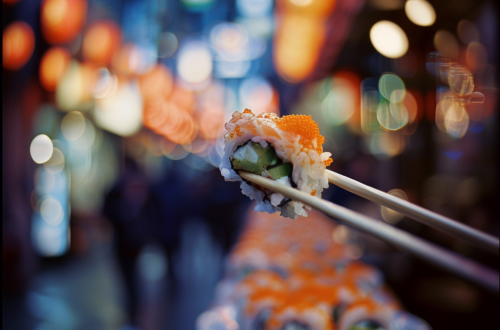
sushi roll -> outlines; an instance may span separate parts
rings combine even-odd
[[[251,110],[246,109],[242,112],[234,112],[230,121],[225,124],[226,133],[224,137],[225,143],[224,154],[220,167],[221,173],[226,181],[242,181],[241,186],[242,193],[257,202],[256,211],[272,213],[279,211],[282,216],[295,219],[300,216],[308,216],[303,203],[286,198],[280,194],[242,180],[236,171],[243,170],[261,175],[320,198],[323,190],[328,187],[328,179],[325,172],[326,167],[332,163],[331,153],[323,152],[324,137],[320,135],[317,123],[312,120],[311,116],[299,115],[292,115],[280,117],[273,113],[261,113],[254,115]]]

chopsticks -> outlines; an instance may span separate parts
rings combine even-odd
[[[414,219],[420,222],[464,240],[478,247],[498,255],[500,244],[498,238],[475,229],[454,220],[438,214],[404,200],[361,183],[357,181],[329,170],[326,170],[329,182],[355,194],[381,205],[392,209],[404,215]]]
[[[239,175],[244,179],[266,188],[274,191],[294,200],[302,202],[322,212],[331,217],[345,222],[359,229],[372,234],[377,237],[385,241],[411,253],[418,257],[439,267],[454,273],[472,281],[490,290],[498,293],[499,289],[499,274],[495,271],[437,246],[394,227],[343,207],[313,196],[293,188],[284,185],[277,182],[249,172],[239,171]]]

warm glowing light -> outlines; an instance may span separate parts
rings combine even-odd
[[[30,148],[30,153],[32,158],[35,163],[42,164],[46,162],[51,158],[53,151],[53,145],[51,140],[48,136],[44,134],[39,134],[41,135],[36,136],[31,143]]]
[[[334,242],[338,244],[343,245],[347,243],[350,236],[350,232],[347,226],[341,225],[337,225],[333,231],[332,236]]]
[[[213,67],[212,56],[209,49],[204,43],[196,41],[192,41],[180,49],[178,57],[177,68],[180,77],[186,82],[192,84],[198,84],[207,80],[211,75]]]
[[[460,50],[458,42],[452,33],[444,30],[440,30],[435,33],[434,39],[434,46],[437,51],[441,52],[444,57],[452,59],[457,59]]]
[[[452,102],[451,106],[447,109],[444,115],[444,126],[448,135],[456,139],[462,138],[467,131],[469,123],[469,117],[463,105],[457,102]]]
[[[89,108],[93,90],[94,90],[97,80],[97,73],[94,68],[86,65],[82,65],[75,61],[72,62],[61,79],[56,89],[56,102],[60,110],[66,111],[79,110],[85,110]]]
[[[41,84],[47,91],[54,92],[56,89],[58,83],[61,79],[65,73],[71,61],[71,55],[69,51],[65,48],[61,47],[51,47],[43,56],[40,64],[39,75]]]
[[[133,43],[126,43],[121,45],[115,53],[112,60],[112,68],[118,75],[127,76],[144,74],[150,71],[156,64],[158,55],[157,50],[147,46],[142,47]]]
[[[462,66],[458,65],[453,65],[449,67],[448,74],[448,81],[449,85],[453,92],[454,92],[460,96],[467,96],[471,94],[474,89],[474,85],[473,74],[469,70]]]
[[[42,201],[40,208],[40,213],[42,217],[49,225],[56,226],[62,221],[64,214],[63,208],[57,199],[50,197]]]
[[[82,136],[85,130],[85,119],[81,112],[76,111],[72,111],[63,118],[61,122],[61,131],[63,135],[68,141],[72,141],[76,140]]]
[[[84,34],[82,48],[82,55],[84,60],[98,64],[107,65],[110,63],[113,56],[120,44],[121,40],[121,30],[118,24],[110,20],[105,20],[93,24]]]
[[[379,21],[370,29],[370,40],[377,51],[383,55],[390,58],[398,58],[402,56],[407,52],[409,45],[407,37],[404,31],[395,23],[388,21]]]
[[[288,82],[295,83],[302,81],[312,72],[317,62],[319,54],[325,38],[325,23],[318,19],[300,15],[287,15],[282,18],[274,39],[274,65],[279,75]]]
[[[3,30],[3,47],[2,51],[3,55],[3,67],[10,70],[16,70],[24,66],[31,57],[35,46],[35,37],[32,29],[28,24],[18,21],[10,24]]]
[[[43,165],[46,171],[51,174],[55,174],[60,172],[64,169],[65,163],[65,158],[61,150],[57,148],[56,149],[54,146],[52,155],[49,161],[45,162]]]
[[[96,106],[94,112],[94,118],[97,125],[115,134],[122,136],[129,136],[138,132],[142,125],[142,111],[143,103],[138,86],[124,83],[120,85],[115,93],[107,97],[96,100]]]
[[[381,213],[383,220],[391,224],[395,224],[401,220],[401,219],[405,216],[395,211],[384,206],[381,206]],[[408,198],[406,194],[403,190],[399,189],[394,189],[390,191],[389,190],[388,194],[399,198],[408,201]]]
[[[152,71],[150,71],[144,75],[140,76],[138,81],[140,90],[143,97],[146,102],[153,99],[158,98],[168,98],[172,92],[173,86],[173,75],[171,71],[165,66],[161,64],[157,64]]]
[[[405,5],[405,12],[409,19],[415,24],[421,26],[429,26],[433,25],[436,19],[436,14],[434,9],[432,5],[428,2],[424,0],[408,0]]]
[[[85,22],[87,14],[87,0],[44,0],[41,7],[41,27],[44,38],[51,44],[59,44],[66,43],[74,39],[80,32]]]
[[[337,3],[336,0],[325,1],[321,0],[286,0],[277,2],[277,7],[288,15],[289,14],[298,14],[311,17],[309,18],[324,18],[330,15],[333,11]]]
[[[470,68],[472,72],[481,72],[486,66],[488,62],[487,56],[487,52],[485,46],[478,42],[474,41],[468,44],[466,52],[466,59],[468,67]]]

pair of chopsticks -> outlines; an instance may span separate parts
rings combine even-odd
[[[499,276],[498,272],[470,260],[385,223],[324,200],[258,175],[240,170],[239,175],[244,179],[266,188],[272,190],[292,199],[306,204],[322,212],[331,217],[342,221],[371,234],[420,258],[435,265],[472,281],[488,289],[498,293],[499,289]],[[331,171],[327,170],[329,182],[374,202],[392,209],[405,215],[467,241],[494,253],[498,254],[499,242],[497,238],[420,207],[411,203],[365,185],[356,181]]]

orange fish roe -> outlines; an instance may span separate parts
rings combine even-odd
[[[311,196],[315,196],[316,194],[316,190],[314,190],[311,192]]]
[[[320,135],[319,128],[317,124],[312,118],[311,116],[301,115],[288,115],[281,118],[276,119],[276,123],[277,127],[283,131],[292,133],[301,137],[300,140],[304,148],[312,149],[317,151],[320,155],[323,151],[322,145],[326,139]],[[316,147],[314,146],[313,141],[316,140]]]

